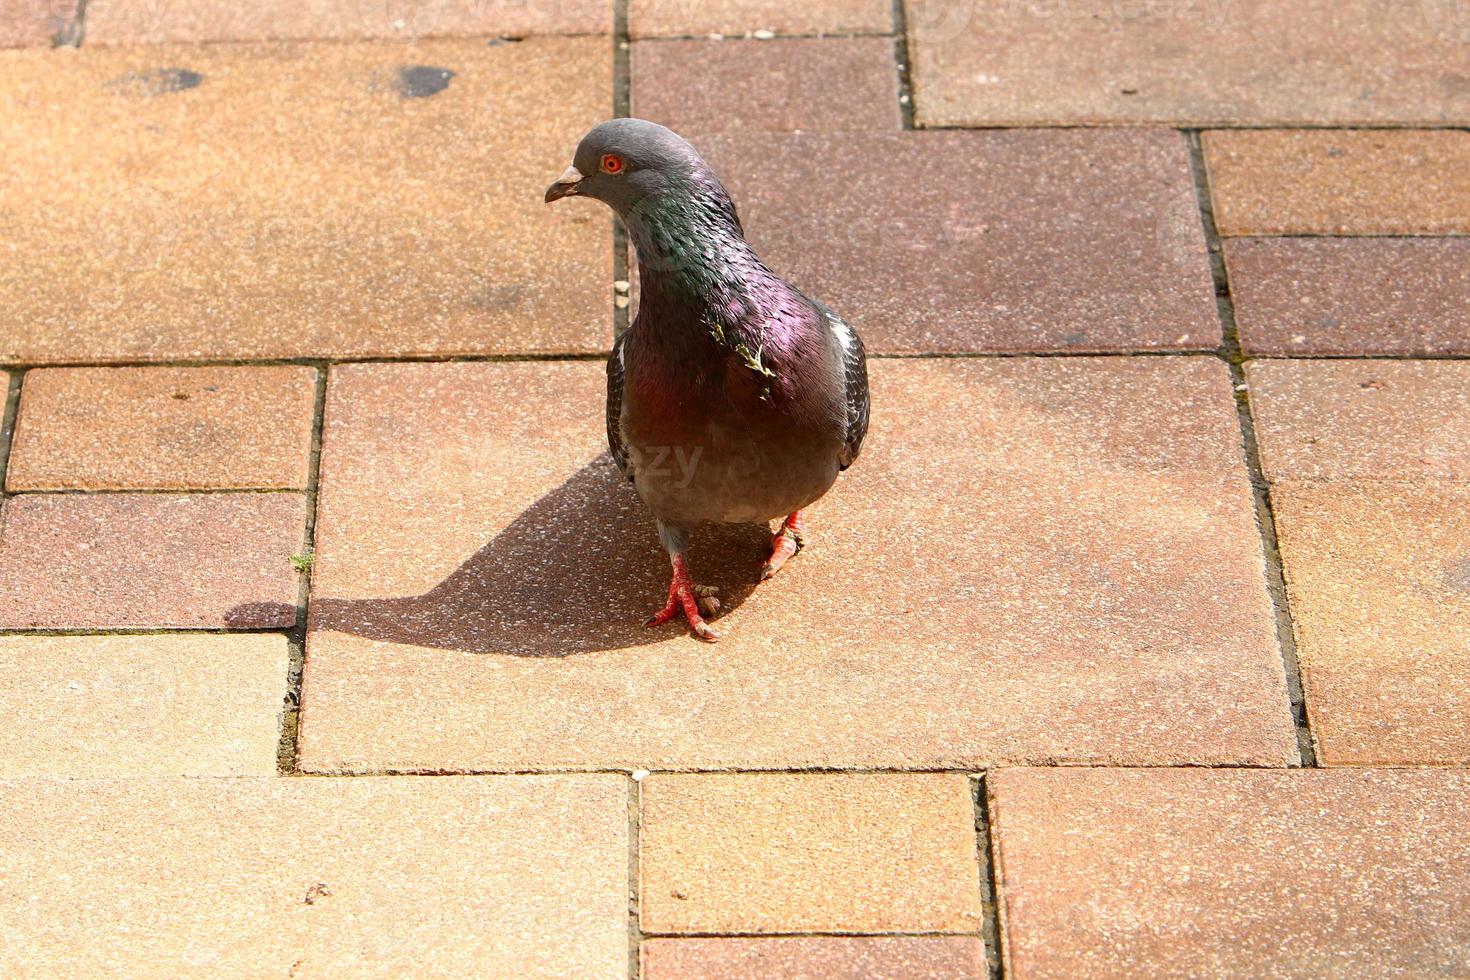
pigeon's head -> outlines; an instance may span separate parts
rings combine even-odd
[[[688,188],[709,174],[707,166],[691,145],[667,127],[640,119],[618,118],[601,124],[590,131],[580,142],[572,164],[545,192],[545,202],[550,203],[565,197],[584,196],[601,200],[625,217],[647,199],[663,193]]]

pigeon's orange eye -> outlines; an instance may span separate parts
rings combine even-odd
[[[602,156],[600,162],[601,169],[606,173],[614,175],[621,173],[624,170],[625,164],[622,158],[617,155],[609,153]]]

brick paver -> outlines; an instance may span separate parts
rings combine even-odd
[[[6,0],[0,11],[0,49],[15,47],[49,46],[71,37],[76,20],[78,0]]]
[[[296,619],[297,575],[288,559],[300,550],[305,516],[302,496],[293,493],[191,495],[26,495],[5,500],[0,515],[0,628],[240,627],[249,628],[290,626]]]
[[[1154,124],[1201,125],[1265,125],[1470,124],[1470,57],[1454,3],[1391,4],[1380,0],[1298,0],[1290,5],[1238,0],[1098,4],[1084,0],[1032,3],[1002,0],[907,0],[910,44],[914,52],[917,117],[922,125]]]
[[[1276,484],[1272,496],[1312,728],[1323,764],[1470,764],[1470,485],[1443,483],[1402,484],[1329,482]]]
[[[1264,131],[1211,131],[1202,136],[1211,185],[1216,223],[1221,235],[1425,235],[1470,234],[1470,132],[1458,131]]]
[[[1058,769],[1003,771],[987,777],[999,846],[999,870],[1010,975],[1019,977],[1261,975],[1384,977],[1458,975],[1470,968],[1470,851],[1455,845],[1470,832],[1470,773],[1448,771],[1290,772],[1180,770],[1140,771]]]
[[[274,775],[282,707],[287,683],[287,642],[283,636],[116,635],[112,636],[0,636],[0,725],[7,734],[0,746],[0,778],[49,777],[267,776]]]
[[[61,60],[48,51],[8,56],[0,96],[0,142],[29,148],[0,169],[0,206],[9,216],[0,258],[0,306],[19,328],[0,332],[0,361],[235,358],[443,352],[590,351],[607,346],[611,242],[606,217],[586,208],[545,209],[539,191],[564,165],[583,132],[608,114],[611,50],[606,39],[536,39],[491,47],[481,40],[359,44],[231,45],[87,49]]]
[[[554,3],[535,3],[524,0],[432,0],[410,3],[364,0],[255,0],[247,5],[223,0],[190,0],[186,3],[155,0],[89,0],[86,15],[88,44],[316,39],[411,38],[442,35],[515,36],[567,33],[607,33],[612,28],[612,0],[558,0]]]
[[[631,109],[634,116],[650,119],[689,135],[739,130],[898,130],[902,128],[893,40],[880,37],[759,40],[654,40],[634,43],[631,58]],[[720,85],[697,83],[700,78],[719,78]]]
[[[715,34],[736,35],[767,31],[782,35],[888,33],[893,30],[893,12],[890,0],[825,0],[821,3],[791,3],[784,0],[628,0],[629,31],[633,37],[696,36]]]
[[[1203,235],[1184,142],[1179,135],[1160,131],[1083,131],[1079,130],[825,135],[731,134],[698,143],[736,198],[746,230],[769,264],[830,304],[861,329],[870,350],[909,352],[1008,350],[1099,351],[1215,347],[1220,339]]]
[[[645,933],[930,932],[978,932],[981,922],[973,806],[968,778],[963,774],[785,774],[654,775],[643,780],[641,793],[639,906],[641,927]]]
[[[710,938],[652,938],[641,943],[641,977],[645,980],[747,980],[756,976],[768,980],[800,980],[804,978],[831,980],[984,980],[988,975],[983,942],[974,936],[898,936],[810,937]]]
[[[1470,354],[1470,240],[1415,238],[1289,239],[1245,238],[1225,241],[1224,248],[1234,309],[1243,348],[1250,354],[1330,355],[1335,354]]]
[[[1272,480],[1334,480],[1353,479],[1417,481],[1429,479],[1470,480],[1470,363],[1448,361],[1257,361],[1246,366],[1265,476]]]
[[[0,971],[23,975],[167,974],[340,976],[443,975],[615,978],[625,976],[628,960],[628,819],[625,777],[281,779],[55,782],[28,780],[0,782],[0,861],[9,891],[25,899],[0,903],[0,934],[26,940],[0,944]]]
[[[774,581],[753,588],[765,534],[743,527],[697,537],[694,567],[730,606],[725,641],[706,647],[675,627],[649,632],[640,625],[666,589],[667,565],[640,502],[602,458],[603,367],[599,364],[362,365],[335,369],[329,391],[301,737],[303,765],[311,771],[378,769],[696,768],[841,766],[946,768],[1015,760],[1288,763],[1295,751],[1226,368],[1213,358],[879,361],[872,366],[878,419],[862,459],[810,517],[811,546]]]
[[[8,490],[109,489],[306,489],[315,399],[316,371],[306,367],[283,367],[39,369],[27,373],[6,481]]]

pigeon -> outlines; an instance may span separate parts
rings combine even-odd
[[[693,146],[672,131],[650,121],[622,117],[597,125],[580,141],[571,166],[544,192],[546,204],[574,196],[601,200],[620,217],[637,252],[641,301],[633,324],[615,340],[607,366],[607,437],[612,457],[651,512],[673,569],[666,602],[646,623],[660,626],[682,614],[696,637],[713,642],[721,635],[706,622],[719,611],[715,590],[695,585],[687,554],[690,529],[707,522],[762,523],[779,520],[760,578],[769,579],[806,544],[803,510],[824,495],[859,454],[870,420],[865,348],[853,326],[770,270],[747,241],[731,196]]]

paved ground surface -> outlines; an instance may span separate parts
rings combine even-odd
[[[6,0],[0,27],[0,370],[8,384],[0,451],[0,972],[646,977],[1470,976],[1470,241],[1470,8],[1453,0],[1268,2],[764,0],[270,0]],[[539,202],[586,127],[627,110],[677,125],[724,174],[763,253],[858,324],[874,356],[874,427],[863,459],[811,515],[812,547],[758,590],[759,529],[709,530],[696,543],[697,568],[727,596],[726,640],[715,647],[637,625],[661,598],[667,572],[646,516],[602,455],[602,352],[628,315],[625,251],[605,210]]]

